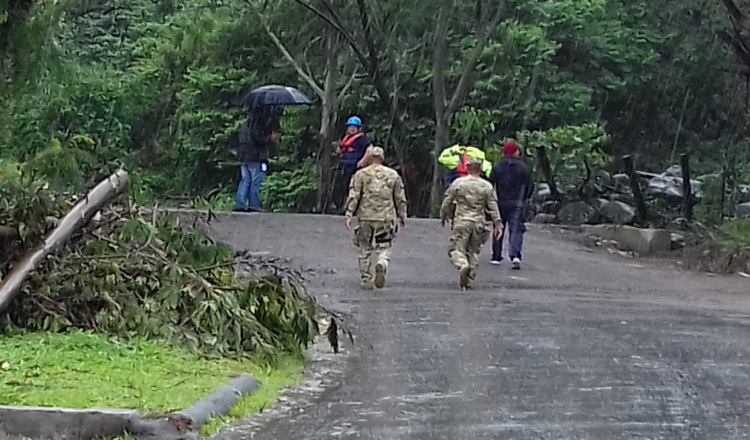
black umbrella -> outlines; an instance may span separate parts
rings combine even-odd
[[[254,109],[264,107],[275,107],[304,105],[311,105],[312,101],[308,98],[300,91],[292,87],[276,85],[266,85],[253,90],[242,100],[241,105],[250,109]]]

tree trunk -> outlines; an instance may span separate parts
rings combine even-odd
[[[316,206],[316,212],[321,213],[325,213],[330,204],[332,191],[332,170],[333,166],[331,154],[331,138],[333,121],[335,118],[334,112],[330,104],[327,103],[322,106],[321,123],[319,135],[319,145],[317,161],[318,179],[318,186]]]
[[[437,207],[442,197],[442,181],[440,177],[440,166],[437,160],[442,150],[447,147],[450,141],[450,125],[453,117],[464,103],[465,96],[473,89],[474,85],[473,73],[481,55],[491,36],[501,21],[505,8],[505,1],[500,1],[494,14],[484,30],[478,32],[478,38],[465,64],[457,84],[449,101],[445,83],[445,73],[448,63],[447,57],[449,25],[455,2],[444,3],[440,9],[433,37],[433,49],[432,84],[435,114],[435,144],[433,153],[432,182],[430,189],[431,210]]]
[[[632,157],[630,155],[622,156],[622,159],[629,177],[630,186],[636,203],[637,213],[637,223],[642,226],[647,226],[648,216],[647,207],[645,200],[641,191],[637,173],[636,173]]]
[[[442,198],[442,182],[438,157],[449,141],[449,128],[446,124],[446,117],[447,97],[445,85],[445,74],[447,59],[447,37],[449,14],[450,8],[444,5],[439,12],[433,37],[432,83],[433,103],[435,114],[435,142],[432,157],[432,183],[430,189],[430,204],[428,212],[432,212],[439,205]]]
[[[123,170],[119,170],[100,183],[93,189],[63,217],[60,223],[40,245],[26,255],[21,261],[16,264],[0,286],[0,313],[4,311],[19,292],[25,278],[31,272],[51,254],[66,242],[75,232],[88,223],[94,215],[128,188],[129,182],[128,174]]]
[[[333,27],[326,27],[325,32],[326,59],[325,70],[325,83],[321,87],[310,72],[304,69],[278,37],[271,29],[262,13],[258,10],[258,16],[262,23],[268,36],[277,47],[285,59],[293,66],[299,77],[307,83],[315,92],[321,100],[321,119],[319,133],[319,145],[316,163],[316,167],[318,174],[318,186],[316,196],[316,211],[321,213],[326,211],[330,203],[332,183],[332,170],[331,141],[334,125],[337,119],[338,105],[339,100],[337,95],[338,65],[339,31]],[[341,1],[332,1],[328,5],[334,13],[341,7]]]
[[[536,147],[538,163],[544,177],[544,178],[550,189],[551,197],[556,201],[563,201],[554,178],[554,173],[551,166],[549,158],[546,152],[546,148],[543,146]]]
[[[326,74],[323,92],[321,113],[320,140],[317,162],[319,181],[317,196],[317,212],[322,213],[326,212],[330,204],[332,192],[332,168],[331,141],[337,117],[337,108],[338,104],[336,95],[337,79],[337,62],[338,36],[335,30],[331,28],[326,28]]]
[[[430,195],[430,212],[440,206],[444,189],[444,182],[442,178],[441,167],[437,160],[441,150],[447,147],[449,140],[449,129],[439,118],[436,122],[435,133],[435,148],[433,160],[432,177],[432,181]]]
[[[691,177],[689,156],[686,152],[681,155],[681,164],[683,184],[683,217],[688,221],[692,220],[693,201],[692,192]]]

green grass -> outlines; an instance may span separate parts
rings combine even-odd
[[[750,220],[733,220],[723,224],[720,229],[727,236],[729,241],[724,244],[728,246],[744,248],[746,247],[750,247]]]
[[[304,360],[296,357],[284,357],[271,367],[260,362],[205,358],[189,351],[161,346],[148,342],[122,342],[102,335],[87,333],[69,333],[63,334],[36,333],[22,335],[0,336],[0,405],[91,408],[137,409],[147,413],[165,413],[186,408],[229,382],[230,376],[247,373],[259,380],[262,388],[241,403],[234,411],[234,419],[273,403],[281,388],[297,383],[301,377]],[[220,426],[222,421],[212,421],[212,426]]]
[[[288,387],[299,385],[302,381],[304,360],[288,357],[275,364],[274,368],[258,376],[263,386],[253,394],[240,400],[230,411],[229,416],[211,418],[202,428],[200,434],[207,437],[218,432],[221,428],[250,414],[256,413],[271,406],[278,400],[280,391]]]

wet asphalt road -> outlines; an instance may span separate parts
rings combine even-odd
[[[346,356],[332,356],[319,346],[305,387],[290,391],[279,406],[219,435],[217,439],[306,440],[341,439],[425,440],[500,439],[750,439],[750,281],[737,277],[712,277],[687,274],[663,262],[625,259],[586,249],[550,230],[530,227],[522,272],[488,265],[489,248],[485,248],[475,290],[462,295],[457,287],[458,276],[447,258],[448,230],[442,230],[436,221],[414,219],[398,237],[386,288],[378,293],[359,291],[356,269],[356,252],[340,217],[248,214],[222,217],[211,225],[214,237],[234,246],[292,258],[295,263],[316,269],[309,288],[323,304],[348,314],[356,336],[356,345],[346,345]]]

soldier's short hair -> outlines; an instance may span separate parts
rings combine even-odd
[[[373,158],[378,158],[382,160],[386,159],[385,158],[384,148],[378,146],[374,146],[370,148],[369,155]]]
[[[470,158],[470,159],[467,164],[467,168],[470,168],[474,170],[481,170],[482,168],[483,162],[481,159],[477,158]]]

